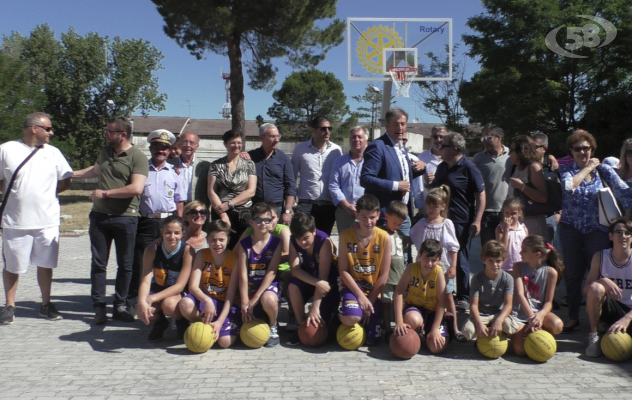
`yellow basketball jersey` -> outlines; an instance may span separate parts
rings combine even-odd
[[[225,301],[227,292],[236,262],[237,256],[233,251],[228,250],[225,259],[218,268],[214,264],[211,249],[207,248],[199,251],[202,255],[203,265],[200,286],[203,292],[218,300]],[[233,302],[238,305],[237,293]],[[234,279],[238,279],[237,274]]]
[[[437,296],[437,279],[439,274],[443,274],[442,266],[438,265],[431,271],[425,283],[421,274],[421,267],[419,262],[411,263],[411,275],[406,296],[404,300],[405,304],[424,308],[430,311],[436,311],[438,301]]]
[[[355,232],[355,228],[351,227],[342,232],[342,244],[347,250],[347,256],[349,264],[349,272],[352,277],[360,289],[365,295],[369,295],[373,289],[379,275],[386,241],[390,239],[387,232],[381,229],[375,229],[373,237],[366,248],[362,248]],[[343,281],[343,287],[345,286]]]

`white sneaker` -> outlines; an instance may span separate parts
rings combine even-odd
[[[588,346],[586,349],[586,356],[589,357],[598,357],[601,355],[601,351],[599,341],[599,337],[597,333],[596,332],[594,333],[589,333],[588,340]]]

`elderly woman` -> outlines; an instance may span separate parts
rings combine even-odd
[[[632,139],[626,139],[623,143],[620,154],[619,163],[619,168],[618,173],[621,179],[625,181],[629,186],[632,182]]]
[[[255,162],[239,157],[242,150],[242,140],[240,134],[230,129],[223,136],[223,141],[227,151],[227,155],[211,163],[208,178],[208,194],[212,207],[211,215],[213,220],[220,218],[232,227],[228,248],[232,250],[245,229],[249,226],[250,215],[249,210],[252,204],[251,200],[255,193],[257,180]]]
[[[512,162],[516,167],[510,179],[510,187],[507,197],[518,197],[516,190],[521,191],[531,200],[538,203],[546,203],[547,199],[547,190],[541,164],[539,162],[542,157],[538,154],[534,140],[527,136],[518,136],[513,139],[509,149],[509,155]],[[524,221],[530,235],[537,235],[548,238],[548,229],[546,223],[546,217],[544,214],[536,215],[531,215],[525,214]]]
[[[579,327],[579,312],[581,300],[582,283],[585,273],[589,269],[593,254],[609,247],[610,243],[607,228],[599,224],[598,191],[604,187],[604,181],[612,190],[616,198],[628,209],[632,207],[629,187],[615,172],[610,166],[600,163],[599,159],[592,157],[597,146],[595,138],[589,133],[583,130],[578,130],[569,136],[566,142],[567,151],[575,162],[560,167],[563,194],[562,201],[563,206],[559,229],[565,260],[565,281],[569,311],[569,318],[562,333],[569,333]]]
[[[184,217],[186,225],[186,229],[183,236],[183,240],[192,248],[196,251],[209,247],[206,239],[207,235],[202,229],[207,220],[208,210],[202,202],[195,200],[187,204],[184,209]]]

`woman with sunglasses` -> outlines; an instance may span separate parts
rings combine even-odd
[[[208,178],[208,195],[212,207],[211,214],[212,220],[221,219],[231,227],[231,233],[228,248],[233,250],[244,230],[249,226],[250,218],[250,209],[255,192],[257,181],[256,168],[254,162],[240,157],[242,150],[242,139],[239,133],[232,130],[225,132],[222,138],[227,151],[227,155],[211,163]]]
[[[208,211],[202,202],[195,200],[187,204],[184,209],[184,219],[186,223],[186,230],[183,239],[187,244],[197,252],[198,251],[209,247],[208,243],[206,239],[207,235],[202,229],[207,220]]]
[[[626,211],[632,207],[632,200],[629,187],[610,166],[600,163],[600,159],[594,158],[594,152],[597,146],[595,138],[585,130],[577,130],[567,138],[566,148],[574,163],[560,166],[560,172],[562,187],[562,215],[559,226],[566,267],[565,278],[569,316],[562,333],[569,333],[579,327],[579,311],[582,299],[582,281],[586,272],[590,267],[591,260],[594,254],[611,246],[607,228],[599,224],[598,191],[607,185],[611,188],[615,196],[623,205]]]

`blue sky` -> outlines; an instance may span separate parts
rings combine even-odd
[[[221,118],[220,112],[225,100],[224,82],[220,76],[220,69],[229,70],[228,59],[208,52],[205,59],[200,62],[163,33],[163,20],[150,0],[110,0],[106,1],[84,0],[0,0],[0,33],[7,35],[14,31],[26,36],[39,24],[48,23],[58,35],[72,27],[81,35],[92,31],[104,36],[127,38],[141,38],[149,41],[165,55],[162,65],[164,69],[157,73],[161,91],[169,95],[165,111],[159,114],[167,116],[189,116],[189,102],[191,118]],[[382,18],[453,18],[453,42],[460,43],[462,33],[469,32],[465,24],[467,19],[483,11],[479,1],[473,0],[419,1],[403,0],[379,1],[375,0],[339,0],[337,8],[337,17],[344,20],[349,17]],[[332,72],[345,84],[345,92],[352,110],[358,106],[350,97],[364,93],[365,82],[347,82],[347,41],[328,53],[327,58],[317,68]],[[245,86],[245,106],[247,119],[254,119],[259,113],[268,119],[267,111],[273,102],[272,91],[254,91]],[[398,98],[398,106],[405,108],[412,116],[416,115],[423,122],[436,122],[437,118],[423,114],[410,99]],[[274,64],[280,68],[277,77],[277,89],[291,70],[280,58]],[[467,71],[470,75],[479,68],[473,61],[469,61]]]

